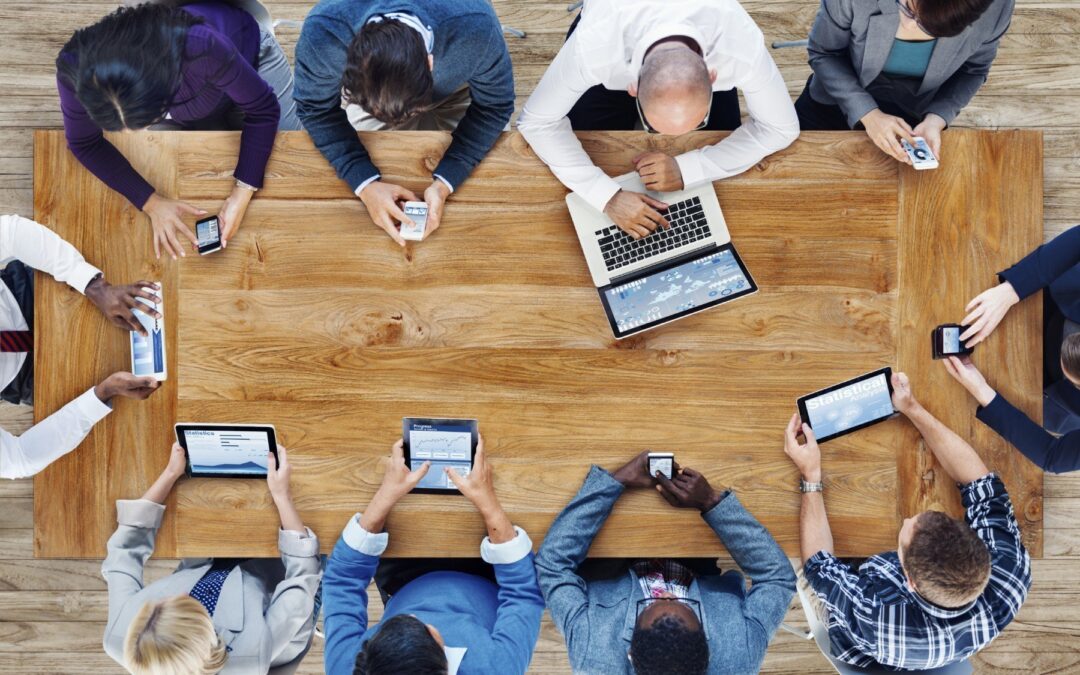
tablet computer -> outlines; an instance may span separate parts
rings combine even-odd
[[[471,471],[478,443],[478,422],[474,419],[417,418],[405,417],[402,422],[403,455],[409,470],[418,470],[426,460],[432,462],[429,471],[413,490],[414,493],[445,494],[461,494],[443,470],[452,467],[463,477]]]
[[[276,460],[277,441],[275,429],[272,425],[252,424],[209,424],[179,423],[174,426],[177,440],[184,449],[187,460],[187,476],[196,477],[265,478],[268,472],[268,455],[273,452]]]
[[[801,419],[811,427],[817,440],[821,442],[835,438],[887,419],[896,412],[892,404],[891,368],[887,367],[861,375],[842,383],[818,391],[799,398],[797,402]]]

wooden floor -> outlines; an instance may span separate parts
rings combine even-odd
[[[1044,2],[1019,1],[1012,28],[1004,40],[990,80],[956,124],[989,128],[1030,127],[1046,129],[1044,208],[1047,239],[1080,219],[1080,1]],[[100,649],[107,599],[96,561],[33,561],[31,481],[0,482],[0,673],[120,673]],[[60,126],[52,60],[72,30],[107,13],[116,3],[75,0],[4,1],[0,3],[0,153],[0,213],[32,213],[32,128]],[[1070,477],[1045,477],[1045,559],[1034,562],[1034,591],[1017,620],[976,661],[979,672],[1080,673],[1080,473]],[[529,32],[525,40],[510,39],[520,104],[560,44],[570,19],[562,2],[495,1],[503,22]],[[803,38],[817,7],[812,1],[758,0],[744,3],[771,41]],[[764,670],[771,672],[827,672],[826,664],[812,645],[780,632],[770,648]],[[545,621],[533,664],[533,673],[568,673],[562,640],[550,623]],[[802,49],[779,51],[776,58],[795,94],[808,74]],[[31,411],[4,406],[0,408],[0,424],[17,434],[28,426]],[[311,3],[268,1],[277,18],[300,19]],[[321,644],[318,640],[301,673],[321,673]],[[278,34],[290,55],[297,31],[283,27]],[[150,565],[151,579],[167,573],[172,563],[154,560]],[[799,625],[798,613],[791,612],[788,619]]]

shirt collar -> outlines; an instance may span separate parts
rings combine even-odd
[[[867,560],[868,564],[884,572],[891,572],[895,577],[893,585],[901,597],[909,598],[925,612],[932,617],[943,619],[953,619],[970,611],[976,603],[977,599],[966,605],[958,608],[945,608],[932,603],[925,599],[908,585],[905,573],[896,552],[876,555]]]
[[[384,14],[373,16],[366,23],[377,23],[387,20],[396,20],[401,22],[416,31],[421,36],[428,54],[433,53],[434,34],[430,26],[425,26],[421,20],[415,15],[401,12],[393,12]]]
[[[977,601],[977,599],[966,605],[958,608],[945,608],[934,604],[921,597],[918,592],[906,589],[919,607],[928,614],[937,618],[944,619],[952,619],[962,615],[970,611],[974,606]]]
[[[648,48],[660,40],[672,37],[686,37],[692,39],[702,51],[702,55],[705,56],[705,41],[700,31],[692,25],[681,23],[662,23],[648,30],[639,40],[634,48],[630,64],[631,78],[636,81],[638,79],[642,63]]]

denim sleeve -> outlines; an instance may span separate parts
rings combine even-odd
[[[314,144],[334,168],[338,177],[347,182],[352,191],[379,173],[348,120],[347,114],[341,107],[341,81],[352,36],[351,28],[346,22],[315,14],[305,20],[295,51],[295,97],[298,115]]]
[[[748,633],[753,641],[749,646],[753,654],[762,659],[769,642],[785,616],[795,592],[796,578],[790,562],[768,530],[748,511],[743,507],[735,494],[728,492],[718,504],[702,516],[720,539],[744,573],[750,578],[752,585],[743,602],[743,615],[748,625]]]
[[[462,49],[468,48],[477,68],[468,79],[471,103],[452,135],[452,142],[433,173],[443,177],[456,190],[491,149],[507,125],[514,110],[515,94],[511,61],[498,19],[493,14],[469,15],[447,25],[446,29],[454,31],[450,39],[459,42]]]
[[[536,565],[540,586],[555,625],[565,637],[572,667],[579,663],[589,647],[588,598],[586,581],[576,573],[586,556],[593,540],[603,525],[624,487],[603,469],[593,465],[580,491],[555,519],[548,531],[536,559]]]

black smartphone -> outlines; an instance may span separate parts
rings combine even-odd
[[[655,477],[658,472],[663,475],[669,480],[673,479],[674,471],[674,453],[649,452],[647,456],[648,462],[648,469],[650,477]]]
[[[219,221],[218,216],[210,216],[196,221],[196,235],[199,254],[204,255],[221,250],[221,239]]]
[[[973,348],[968,348],[961,342],[960,336],[966,328],[958,324],[944,324],[935,328],[932,333],[932,350],[934,359],[943,359],[949,356],[961,356],[968,355],[973,352]]]

